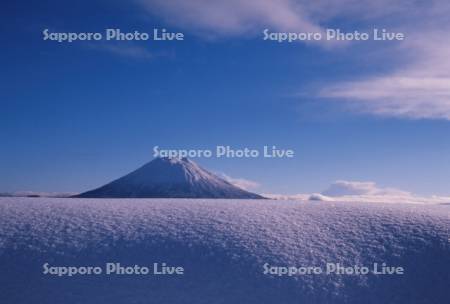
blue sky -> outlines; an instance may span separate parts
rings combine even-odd
[[[215,1],[205,2],[201,0],[164,2],[157,1],[96,1],[71,2],[45,1],[38,3],[2,3],[1,18],[1,110],[0,191],[31,191],[78,192],[99,186],[136,168],[151,159],[153,146],[177,149],[212,149],[217,145],[228,145],[238,148],[261,148],[266,144],[296,150],[294,159],[196,159],[200,164],[213,171],[257,182],[260,186],[254,191],[266,193],[287,193],[320,192],[335,180],[373,181],[384,187],[393,187],[421,194],[447,195],[450,176],[450,111],[449,38],[440,34],[450,26],[445,16],[449,6],[443,1],[432,1],[425,8],[421,2],[404,2],[388,7],[386,0],[368,7],[352,1],[319,1],[314,5],[298,1],[230,1],[222,5]],[[376,27],[406,32],[408,39],[402,42],[306,43],[280,43],[262,40],[264,27],[279,31],[321,30],[327,26],[359,31]],[[60,32],[93,32],[113,28],[151,32],[156,27],[186,33],[184,42],[86,42],[60,43],[42,40],[42,30],[46,28]]]

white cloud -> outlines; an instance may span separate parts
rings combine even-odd
[[[253,190],[258,188],[259,186],[260,188],[260,184],[254,181],[242,178],[234,178],[227,175],[223,173],[218,173],[219,176],[228,182],[242,189],[247,190]]]
[[[385,75],[358,80],[336,83],[326,86],[317,93],[319,97],[340,99],[350,109],[358,112],[369,113],[380,116],[393,117],[402,117],[414,119],[443,119],[450,120],[450,63],[447,58],[450,58],[450,41],[439,41],[441,35],[429,33],[423,37],[412,37],[400,51],[412,58],[410,63],[404,67]]]
[[[411,193],[400,190],[392,188],[381,188],[377,187],[376,183],[372,182],[346,181],[344,180],[338,180],[330,185],[327,189],[322,192],[323,195],[334,197],[356,195],[409,195]]]
[[[339,100],[349,109],[356,112],[368,113],[378,116],[417,119],[441,119],[450,120],[450,63],[448,59],[450,55],[450,42],[448,35],[450,24],[448,17],[450,13],[450,2],[443,0],[435,0],[424,6],[418,2],[402,3],[403,13],[399,15],[393,15],[391,19],[399,20],[386,22],[392,25],[392,30],[404,32],[407,38],[395,48],[389,49],[385,57],[401,60],[404,64],[394,69],[390,72],[378,75],[326,85],[316,93],[320,97],[330,98]],[[384,62],[373,62],[375,66]]]
[[[307,199],[311,201],[333,201],[333,199],[322,194],[318,193],[312,193]]]
[[[289,195],[263,194],[263,196],[274,199],[289,200],[302,200],[336,202],[376,203],[400,203],[423,204],[450,204],[450,197],[431,196],[427,197],[416,195],[409,192],[393,188],[385,188],[379,187],[373,182],[347,181],[340,180],[333,183],[324,191],[322,193],[304,194]]]
[[[268,193],[262,193],[260,195],[266,198],[278,200],[294,200],[305,201],[310,199],[308,198],[312,195],[310,194],[298,194],[288,195],[284,194]]]
[[[325,27],[332,27],[335,20],[347,20],[357,25],[357,31],[375,27],[382,27],[394,31],[404,32],[407,37],[401,48],[390,48],[385,56],[402,59],[409,58],[405,66],[383,75],[373,75],[349,81],[326,84],[314,96],[339,100],[351,111],[367,113],[380,116],[417,119],[450,119],[450,42],[448,35],[450,24],[448,17],[450,13],[450,2],[446,0],[414,1],[406,0],[393,1],[389,0],[318,0],[314,1],[300,0],[231,0],[227,1],[215,0],[175,0],[171,1],[159,0],[138,0],[149,13],[162,17],[168,23],[198,34],[208,34],[212,36],[246,35],[251,36],[261,35],[261,31],[266,28],[275,31],[322,32]],[[383,62],[374,62],[373,65],[383,65]],[[336,44],[320,43],[329,47]],[[371,51],[376,50],[376,44]]]
[[[320,31],[320,26],[309,18],[301,3],[295,1],[285,0],[230,0],[226,1],[216,0],[174,0],[170,1],[160,0],[139,0],[149,12],[163,17],[168,23],[197,31],[205,32],[214,35],[238,35],[258,32],[264,28],[268,27],[272,27],[279,30],[287,30]]]
[[[230,0],[226,1],[218,0],[137,0],[149,13],[162,17],[170,24],[182,27],[188,30],[208,32],[217,35],[237,35],[258,33],[264,28],[271,28],[282,31],[321,31],[327,23],[331,22],[337,18],[348,18],[352,20],[361,22],[376,19],[394,17],[394,20],[403,20],[405,15],[412,19],[427,12],[440,12],[449,7],[444,0],[431,0],[425,3],[419,1],[401,0],[393,2],[389,0],[317,0],[313,1],[307,0]]]
[[[94,50],[105,51],[115,55],[135,59],[151,59],[155,57],[155,55],[145,48],[140,46],[123,43],[105,43],[101,44],[89,44],[87,47]]]

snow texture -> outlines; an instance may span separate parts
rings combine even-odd
[[[450,245],[449,241],[450,205],[381,204],[309,201],[159,199],[91,199],[57,198],[0,198],[0,303],[7,303],[265,303],[450,303]],[[87,265],[102,266],[107,262],[119,262],[124,265],[151,265],[155,262],[184,266],[184,276],[92,276],[54,277],[42,274],[42,266],[46,261],[54,266],[78,266]],[[340,263],[345,266],[371,265],[375,262],[404,267],[405,275],[322,275],[276,276],[263,274],[263,264],[268,263],[275,266],[322,266],[327,263]]]

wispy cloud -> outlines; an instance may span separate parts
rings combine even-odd
[[[368,182],[352,181],[338,180],[333,183],[325,190],[321,194],[328,196],[334,197],[352,195],[410,195],[410,193],[408,192],[393,188],[379,188],[375,182]]]
[[[303,8],[303,5],[295,1],[285,0],[230,0],[226,1],[216,0],[174,0],[170,1],[160,0],[139,0],[150,13],[162,16],[168,23],[195,31],[199,31],[213,35],[239,35],[253,33],[260,30],[265,27],[271,27],[281,30],[291,30],[320,31],[320,26],[311,20]]]
[[[170,1],[160,0],[137,0],[149,13],[163,17],[170,24],[183,27],[188,30],[208,32],[217,35],[246,35],[258,33],[264,28],[271,28],[275,30],[284,31],[306,32],[311,31],[319,32],[328,24],[337,18],[345,17],[355,21],[366,21],[393,16],[398,20],[402,20],[404,15],[413,16],[425,10],[443,11],[441,5],[445,0],[431,0],[425,3],[420,1],[400,0],[393,2],[389,0],[318,0],[314,1],[302,0],[230,0],[226,1],[216,0],[174,0]]]
[[[242,189],[247,190],[254,190],[260,187],[260,184],[257,182],[250,180],[242,178],[234,178],[227,175],[223,173],[218,173],[219,176],[228,182]]]
[[[385,75],[377,76],[370,76],[365,79],[334,83],[320,89],[318,93],[319,97],[331,98],[340,100],[350,109],[354,111],[389,117],[402,117],[414,119],[445,119],[450,120],[450,63],[448,59],[450,55],[450,41],[440,41],[438,33],[429,33],[423,37],[412,37],[399,52],[412,57],[411,61],[404,67]],[[400,56],[396,52],[392,56]]]
[[[318,0],[314,1],[298,0],[231,0],[227,1],[213,0],[175,0],[171,1],[159,0],[138,0],[149,13],[162,17],[169,24],[182,27],[186,30],[214,36],[242,36],[251,37],[260,34],[265,27],[274,31],[321,32],[327,27],[333,27],[335,20],[346,20],[363,30],[375,26],[406,33],[407,39],[400,48],[390,48],[385,55],[391,58],[408,59],[405,66],[397,68],[388,73],[379,75],[368,75],[354,80],[325,84],[312,95],[316,97],[337,100],[346,108],[353,111],[388,117],[419,119],[450,119],[450,41],[447,37],[450,30],[450,23],[448,19],[450,12],[450,2],[446,0],[414,1],[406,0],[393,1],[387,0]],[[330,52],[334,50],[329,43],[320,43],[326,45]],[[376,61],[373,65],[384,65],[384,62]],[[373,45],[372,51],[376,52],[377,46]],[[386,52],[385,45],[382,52]]]
[[[362,78],[349,81],[339,82],[326,85],[317,92],[318,97],[330,98],[342,102],[344,106],[352,111],[373,114],[378,116],[415,119],[441,119],[450,120],[450,60],[450,40],[442,38],[449,36],[450,23],[447,17],[450,13],[450,2],[442,0],[435,0],[425,7],[419,2],[413,1],[408,4],[402,3],[404,10],[402,14],[390,16],[387,21],[393,28],[406,34],[406,40],[397,47],[392,49],[385,55],[395,59],[405,61],[404,65],[394,68],[391,72],[374,76],[368,75]],[[383,61],[373,63],[383,65]]]
[[[89,49],[107,52],[118,56],[135,59],[149,60],[154,58],[155,54],[152,53],[147,49],[141,46],[134,45],[126,43],[104,43],[100,44],[100,43],[95,44],[93,43],[88,45]]]

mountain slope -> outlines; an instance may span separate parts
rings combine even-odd
[[[83,198],[230,198],[257,199],[262,197],[256,194],[248,192],[235,186],[210,172],[202,168],[192,161],[186,158],[181,159],[175,158],[157,158],[138,169],[116,180],[101,187],[75,196]]]

